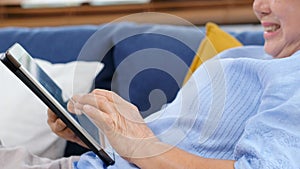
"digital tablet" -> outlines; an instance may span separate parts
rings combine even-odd
[[[20,44],[16,43],[12,47],[8,49],[6,53],[1,55],[0,58],[4,65],[14,73],[28,88],[50,108],[82,141],[107,165],[111,165],[114,164],[113,153],[109,153],[104,151],[105,145],[105,141],[101,135],[98,128],[85,114],[77,115],[69,113],[67,109],[67,101],[64,100],[63,93],[59,86],[56,84],[34,60],[28,53]]]

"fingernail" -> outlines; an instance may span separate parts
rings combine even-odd
[[[88,105],[84,105],[83,108],[85,111],[90,111],[92,108],[92,106]]]
[[[80,115],[82,114],[82,111],[78,109],[75,109],[75,114]]]

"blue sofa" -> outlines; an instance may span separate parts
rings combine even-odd
[[[204,36],[204,29],[190,26],[178,26],[128,23],[125,22],[95,26],[95,25],[70,26],[58,27],[30,28],[0,28],[0,53],[5,51],[13,44],[17,42],[24,46],[33,57],[47,60],[53,63],[63,63],[76,60],[99,61],[103,62],[105,65],[104,69],[97,75],[94,87],[107,89],[115,91],[123,97],[136,105],[140,109],[143,116],[145,117],[157,110],[164,104],[171,102],[180,88],[187,71]],[[264,41],[261,31],[251,31],[237,32],[231,31],[230,33],[245,45],[263,45]],[[65,155],[78,154],[85,150],[74,149],[74,145],[68,146]]]

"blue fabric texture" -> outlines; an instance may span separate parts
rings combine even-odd
[[[47,60],[53,63],[63,63],[76,60],[101,61],[105,64],[104,68],[95,80],[95,88],[102,88],[112,90],[119,94],[127,100],[132,102],[144,112],[142,116],[147,116],[153,112],[160,109],[162,105],[173,100],[182,83],[189,66],[202,39],[203,35],[198,28],[194,27],[176,26],[145,24],[126,23],[95,25],[59,27],[35,28],[4,28],[0,29],[0,52],[4,52],[12,45],[17,42],[19,43],[34,57]],[[149,60],[155,61],[150,57],[152,53],[156,62],[149,66],[153,67],[145,71],[138,70],[138,74],[128,82],[129,76],[130,72],[136,71],[135,66],[139,66],[150,63]],[[128,69],[124,70],[116,69],[133,55],[141,59],[132,60],[131,58]],[[154,103],[149,101],[149,93],[156,89],[159,93],[160,100],[156,99]],[[167,53],[166,57],[159,58],[160,54],[151,52],[151,49],[158,49]],[[168,72],[169,68],[173,68],[172,73]],[[149,52],[139,53],[139,51],[146,51],[149,50]],[[179,64],[175,68],[174,64]],[[156,83],[163,81],[165,83]],[[148,57],[148,59],[143,58]]]
[[[276,168],[280,169],[293,168],[299,168],[300,164],[300,112],[300,92],[299,83],[300,66],[298,62],[300,57],[300,51],[288,58],[274,59],[264,53],[263,47],[250,46],[227,50],[198,68],[186,85],[181,89],[173,102],[167,105],[160,111],[150,116],[146,120],[149,126],[161,140],[165,142],[202,157],[211,158],[236,160],[235,169],[261,169]],[[74,168],[103,168],[103,164],[91,152],[82,156],[78,163],[74,163]],[[107,168],[136,168],[117,156],[115,165]]]
[[[87,25],[83,26],[54,27],[34,28],[20,28],[16,27],[8,28],[4,28],[0,29],[0,52],[4,52],[12,45],[17,42],[19,43],[34,57],[47,60],[53,63],[62,63],[76,60],[81,48],[85,43],[88,39],[98,28],[97,26],[90,26]]]
[[[263,32],[261,31],[255,31],[251,32],[238,32],[240,33],[232,32],[228,32],[231,34],[236,38],[244,45],[264,45],[265,40],[264,40],[263,36]]]
[[[114,60],[114,65],[116,69],[112,81],[112,90],[116,91],[124,98],[137,106],[140,110],[142,115],[145,117],[158,110],[161,109],[161,106],[174,100],[176,94],[181,87],[189,67],[204,36],[203,32],[199,28],[193,27],[179,27],[144,25],[137,26],[134,24],[123,24],[122,28],[115,32],[113,36],[114,52],[113,56]]]
[[[118,162],[111,166],[109,166],[107,167],[95,154],[91,152],[87,152],[87,153],[83,155],[79,161],[74,163],[74,169],[80,169],[82,168],[87,169],[92,168],[99,169],[103,168],[116,169],[138,168],[133,164],[131,164],[129,163],[121,157],[119,156],[115,156],[115,161],[117,161]]]

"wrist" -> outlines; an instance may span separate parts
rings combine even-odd
[[[156,161],[161,157],[161,155],[172,149],[173,146],[166,144],[162,142],[158,139],[157,138],[153,138],[151,141],[150,139],[144,142],[143,146],[141,146],[138,148],[136,148],[134,152],[130,158],[127,158],[127,160],[139,166],[152,166],[151,164],[153,160]]]

